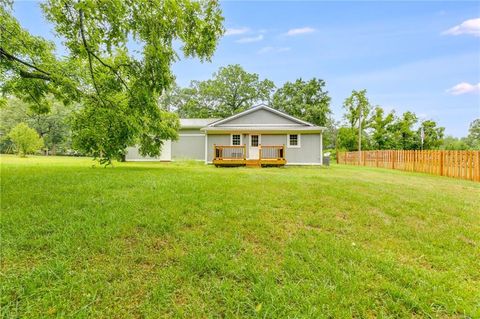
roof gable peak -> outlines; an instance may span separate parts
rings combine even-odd
[[[249,114],[261,110],[265,110],[276,115],[284,118],[301,125],[314,127],[315,125],[302,120],[275,109],[263,103],[260,104],[255,106],[251,108],[231,116],[214,122],[207,125],[210,127],[214,127],[221,124],[231,121]]]

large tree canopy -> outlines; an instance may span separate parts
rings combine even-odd
[[[325,81],[314,78],[308,81],[298,79],[294,82],[287,82],[280,88],[276,91],[273,97],[273,107],[282,111],[311,123],[321,126],[326,126],[331,113],[330,106],[330,98],[328,95],[328,91],[325,90]]]
[[[217,1],[206,1],[178,0],[174,1],[152,0],[118,0],[102,1],[88,0],[76,1],[48,0],[41,5],[46,18],[54,25],[56,34],[62,39],[68,53],[66,57],[57,58],[53,44],[39,37],[31,36],[12,15],[11,6],[2,1],[0,5],[0,57],[0,82],[3,93],[12,93],[31,103],[40,112],[46,112],[49,107],[45,98],[50,92],[65,102],[80,101],[83,107],[76,117],[73,126],[74,144],[80,149],[108,162],[113,158],[120,158],[128,145],[139,142],[141,154],[154,156],[159,154],[164,139],[175,139],[179,121],[176,116],[158,107],[158,99],[174,80],[171,70],[171,64],[179,58],[179,54],[175,49],[178,43],[184,44],[181,49],[184,55],[205,60],[211,57],[223,32],[221,12]]]
[[[185,117],[226,117],[243,111],[261,102],[268,102],[275,86],[273,82],[267,79],[260,80],[259,75],[255,73],[249,73],[243,69],[240,65],[227,65],[229,66],[219,68],[218,72],[214,73],[211,79],[204,81],[192,81],[189,88],[180,89],[177,93],[173,104],[180,116]]]

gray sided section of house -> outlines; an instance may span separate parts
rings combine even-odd
[[[165,141],[164,145],[162,149],[162,153],[160,157],[144,157],[139,154],[138,147],[135,146],[127,148],[126,161],[166,161],[187,159],[205,161],[205,134],[199,129],[218,119],[180,119],[180,127],[178,139],[175,141]]]
[[[321,153],[320,149],[321,141],[320,142],[321,137],[319,133],[310,134],[302,133],[300,135],[301,146],[298,148],[287,148],[287,142],[288,134],[261,134],[261,144],[266,145],[286,145],[286,155],[287,165],[293,165],[297,164],[302,165],[317,165],[321,164]],[[231,134],[209,134],[208,137],[207,154],[208,163],[211,163],[214,155],[214,145],[231,145]],[[242,134],[242,145],[246,144],[247,158],[249,155],[249,149],[248,145],[250,145],[249,134]]]
[[[322,163],[322,134],[323,128],[307,123],[272,109],[264,105],[260,105],[244,112],[223,120],[209,119],[180,119],[181,126],[178,141],[166,141],[160,157],[154,158],[142,157],[135,146],[127,149],[126,161],[163,161],[186,159],[201,160],[211,164],[214,157],[214,145],[231,145],[231,134],[241,134],[241,145],[246,145],[247,159],[251,151],[255,153],[255,148],[250,149],[250,134],[259,135],[259,145],[285,145],[286,149],[285,154],[287,165],[291,164],[317,165]],[[299,145],[295,147],[288,147],[288,134],[298,134]]]
[[[178,140],[172,142],[172,160],[182,160],[187,159],[200,160],[204,160],[205,146],[205,138],[204,133],[200,131],[200,127],[196,129],[180,129],[179,132]]]
[[[248,158],[250,149],[250,134],[256,134],[260,135],[260,145],[285,145],[286,149],[285,154],[287,165],[318,165],[322,164],[322,134],[323,128],[312,125],[291,117],[265,106],[260,106],[251,110],[249,113],[212,123],[203,129],[208,135],[207,150],[207,160],[210,164],[214,156],[214,145],[231,145],[231,134],[241,134],[242,139],[241,144],[245,144]],[[300,147],[288,147],[288,134],[299,134]]]

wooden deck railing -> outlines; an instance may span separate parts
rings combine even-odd
[[[425,151],[415,150],[408,151],[400,150],[379,150],[377,151],[370,151],[354,152],[338,152],[337,157],[337,163],[344,164],[368,166],[394,169],[426,173],[470,180],[480,182],[480,151],[443,151],[423,150]]]
[[[260,145],[259,148],[259,159],[285,159],[285,145]]]
[[[214,160],[247,160],[247,152],[246,145],[233,146],[219,145],[214,145]],[[258,160],[285,160],[285,145],[258,145]]]
[[[237,159],[235,160],[241,159],[245,160],[246,158],[246,145],[234,146],[214,145],[214,159],[222,160],[225,159]]]

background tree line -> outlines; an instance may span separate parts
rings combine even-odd
[[[78,105],[66,105],[50,96],[46,99],[50,105],[48,113],[38,113],[32,110],[27,103],[15,97],[11,97],[6,100],[4,105],[0,107],[0,153],[13,153],[16,151],[15,146],[9,133],[19,124],[24,124],[36,131],[38,136],[43,140],[41,149],[45,154],[56,155],[69,155],[78,154],[73,150],[72,143],[72,132],[71,127],[74,111],[79,109]]]
[[[164,139],[176,139],[179,126],[178,117],[224,117],[240,112],[261,102],[317,125],[326,126],[325,143],[329,148],[356,150],[359,131],[356,127],[361,124],[361,144],[364,149],[417,149],[423,146],[419,141],[420,131],[424,132],[423,148],[479,148],[478,120],[471,123],[469,137],[461,139],[450,137],[444,138],[444,130],[431,120],[421,121],[412,111],[397,115],[370,104],[365,91],[354,91],[344,102],[345,113],[341,122],[333,121],[330,102],[325,80],[314,78],[309,80],[297,79],[277,88],[273,82],[246,71],[239,65],[232,65],[221,68],[207,81],[192,81],[188,87],[182,88],[175,85],[171,67],[181,56],[194,57],[206,62],[211,58],[224,31],[222,13],[218,1],[179,0],[167,2],[160,0],[138,0],[134,3],[122,0],[65,2],[56,0],[47,0],[41,3],[44,18],[53,26],[55,35],[62,39],[65,53],[60,56],[53,42],[32,34],[23,28],[12,12],[12,0],[0,0],[0,105],[1,109],[0,152],[12,150],[12,140],[33,136],[28,128],[35,129],[42,142],[35,140],[30,145],[46,147],[50,152],[66,152],[72,148],[83,154],[92,156],[107,164],[124,156],[126,147],[134,144],[139,145],[141,155],[156,156],[160,154]],[[18,124],[14,134],[9,134]]]
[[[272,107],[309,122],[327,128],[324,144],[327,148],[353,151],[358,150],[359,132],[359,124],[361,124],[361,147],[365,150],[403,149],[408,150],[431,149],[480,149],[480,119],[473,121],[470,126],[469,135],[463,138],[444,137],[444,129],[432,120],[422,120],[413,112],[409,111],[397,115],[395,111],[387,111],[379,105],[373,105],[368,99],[366,90],[353,91],[343,102],[344,113],[341,121],[334,121],[331,109],[331,100],[326,89],[326,81],[316,78],[305,80],[301,78],[277,88],[272,80],[260,79],[258,74],[246,72],[240,65],[231,65],[221,68],[213,74],[211,79],[203,81],[192,81],[188,87],[181,88],[177,86],[163,95],[160,102],[163,108],[177,113],[182,118],[223,118],[248,109],[260,103],[266,103]]]
[[[434,120],[420,120],[416,114],[409,111],[397,115],[395,111],[387,111],[379,105],[373,106],[368,98],[366,90],[354,91],[343,102],[344,113],[341,121],[334,121],[331,109],[331,101],[324,80],[313,78],[309,80],[297,79],[277,88],[273,82],[267,79],[260,79],[258,74],[246,72],[240,65],[230,65],[222,68],[213,74],[211,79],[203,81],[192,81],[190,86],[182,88],[176,85],[160,96],[158,104],[164,112],[175,113],[182,118],[223,118],[243,111],[260,103],[266,103],[274,108],[319,126],[326,126],[324,146],[328,149],[356,151],[359,145],[359,125],[361,125],[361,146],[363,150],[375,150],[398,149],[410,150],[429,149],[442,149],[453,150],[480,149],[480,118],[471,123],[468,136],[463,138],[444,137],[444,128],[438,126]],[[0,110],[0,151],[4,153],[14,152],[13,145],[8,132],[20,123],[25,123],[36,130],[44,142],[43,150],[51,154],[75,154],[72,138],[74,134],[72,130],[76,112],[82,109],[80,105],[67,105],[50,95],[44,100],[48,103],[49,113],[39,113],[32,110],[26,102],[14,97],[8,98]]]

